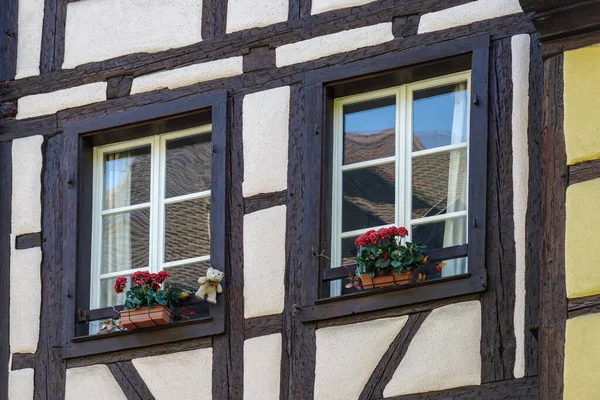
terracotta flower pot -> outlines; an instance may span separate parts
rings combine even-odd
[[[360,276],[364,289],[369,289],[401,285],[413,282],[414,278],[414,271],[410,270],[406,272],[399,274],[394,271],[391,274],[375,276],[376,277],[372,278],[367,274],[362,274]]]
[[[160,305],[149,308],[150,307],[145,307],[133,310],[125,310],[120,312],[120,320],[123,327],[129,330],[133,330],[137,328],[145,328],[168,324],[170,320],[171,310],[165,306]]]

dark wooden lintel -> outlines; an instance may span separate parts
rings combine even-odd
[[[37,247],[41,247],[42,241],[42,235],[41,231],[36,233],[31,233],[17,236],[15,246],[16,250],[20,250],[32,248]]]
[[[600,294],[595,294],[597,295],[585,296],[587,297],[568,299],[568,318],[573,318],[578,316],[590,314],[595,313],[600,313]]]

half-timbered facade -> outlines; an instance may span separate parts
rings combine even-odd
[[[600,145],[595,95],[600,87],[600,35],[600,1],[467,0],[129,0],[5,0],[0,19],[0,305],[0,399],[251,399],[594,399],[599,389],[599,282],[595,273],[598,188]],[[190,297],[174,312],[168,325],[132,330],[105,328],[118,318],[125,298],[113,290],[117,277],[142,272],[170,272],[166,285],[194,292],[209,266],[224,272],[223,289],[215,305]],[[428,259],[413,282],[392,287],[358,291],[346,284],[355,266],[355,239],[371,229],[405,225],[412,240],[425,243]]]

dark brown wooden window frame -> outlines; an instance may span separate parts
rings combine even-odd
[[[309,322],[402,306],[485,291],[486,285],[485,259],[488,115],[489,34],[454,40],[396,53],[391,53],[339,66],[330,67],[307,73],[305,81],[306,145],[305,174],[305,188],[304,207],[305,213],[303,230],[306,246],[303,258],[303,275],[306,291],[300,317],[304,322]],[[429,254],[431,261],[468,256],[469,273],[451,277],[329,298],[320,298],[322,284],[348,275],[346,268],[324,269],[320,253],[323,246],[329,239],[327,226],[331,214],[329,209],[330,171],[329,139],[332,135],[331,121],[333,98],[358,93],[370,91],[431,77],[440,77],[457,71],[464,63],[468,57],[468,67],[471,71],[471,99],[470,122],[468,213],[467,221],[469,225],[468,244],[434,251]]]
[[[176,130],[183,125],[212,123],[212,143],[213,151],[211,181],[211,265],[220,270],[227,271],[227,189],[226,172],[228,157],[227,139],[228,135],[227,101],[228,91],[215,91],[133,108],[128,110],[65,124],[63,136],[63,157],[61,161],[61,174],[63,178],[63,241],[62,245],[65,295],[63,306],[64,326],[62,355],[64,359],[221,334],[225,331],[226,298],[227,284],[217,305],[210,305],[210,317],[153,328],[102,335],[82,335],[87,320],[112,315],[111,309],[83,311],[89,309],[89,293],[91,238],[91,164],[93,146],[153,135],[160,131]]]

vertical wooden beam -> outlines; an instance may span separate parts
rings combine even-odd
[[[526,224],[526,270],[525,274],[526,280],[525,285],[526,291],[525,308],[525,376],[538,376],[538,342],[537,337],[539,321],[539,271],[541,259],[542,209],[540,200],[542,196],[542,179],[541,175],[542,165],[541,149],[542,137],[543,68],[542,51],[538,34],[533,34],[531,38],[529,104],[528,135],[529,157],[529,187]]]
[[[486,246],[487,291],[482,294],[482,340],[481,344],[482,366],[482,383],[512,379],[515,360],[516,341],[514,331],[515,285],[515,253],[513,212],[512,153],[511,133],[512,103],[511,42],[508,38],[493,42],[492,47],[490,69],[488,163],[487,221]]]
[[[10,80],[14,79],[16,74],[17,52],[18,24],[18,0],[4,0],[2,3],[2,10],[0,14],[0,81]]]
[[[12,178],[12,142],[0,143],[0,303],[5,305],[4,312],[0,313],[0,398],[4,399],[8,399],[8,380],[10,351],[9,334],[9,313],[5,306],[9,304],[10,288],[10,263],[11,243],[10,239],[11,227]]]
[[[202,11],[202,18],[201,31],[202,39],[205,40],[225,35],[226,31],[227,9],[227,0],[203,0]]]
[[[540,269],[540,308],[539,357],[540,399],[563,399],[563,382],[565,327],[567,315],[567,303],[565,283],[565,256],[566,192],[568,173],[564,135],[563,72],[563,55],[559,55],[544,61],[543,135],[542,150],[542,179],[543,183],[542,198],[543,203],[542,258]]]
[[[45,2],[42,35],[42,42],[40,60],[40,73],[43,74],[61,69],[62,64],[64,60],[66,17],[68,0],[46,0]]]

